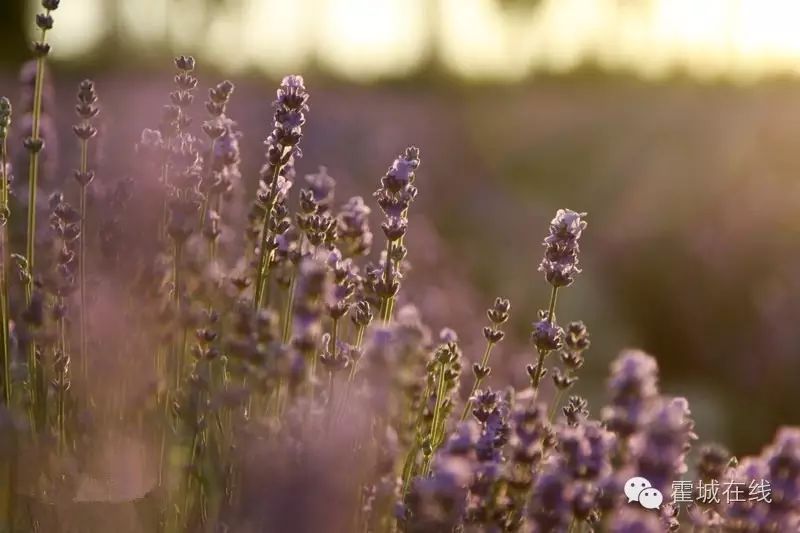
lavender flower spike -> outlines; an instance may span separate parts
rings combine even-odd
[[[292,75],[285,77],[277,91],[277,98],[273,105],[275,107],[273,129],[265,142],[267,149],[267,163],[262,169],[258,198],[264,209],[257,267],[254,303],[256,309],[260,307],[272,254],[277,246],[273,227],[274,211],[284,188],[279,187],[282,178],[289,179],[287,170],[293,167],[293,160],[301,157],[302,153],[298,145],[302,136],[302,127],[305,123],[305,114],[308,110],[309,95],[305,88],[302,76]]]
[[[658,369],[655,359],[643,352],[636,350],[629,350],[621,354],[611,365],[611,377],[609,381],[609,388],[612,398],[611,405],[603,410],[603,418],[610,430],[615,432],[622,438],[627,438],[641,428],[647,410],[658,396]]]
[[[546,280],[555,287],[569,286],[573,283],[575,276],[582,271],[578,268],[579,240],[587,224],[583,219],[587,213],[580,213],[567,209],[559,209],[550,224],[549,235],[544,239],[545,253],[539,268],[545,275]]]

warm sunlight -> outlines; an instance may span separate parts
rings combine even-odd
[[[315,58],[330,69],[346,77],[369,79],[389,74],[400,74],[419,65],[436,42],[441,59],[453,71],[465,77],[518,78],[539,68],[566,70],[585,60],[594,60],[609,66],[633,70],[647,76],[659,77],[679,67],[701,77],[724,75],[745,79],[772,73],[794,73],[800,60],[800,2],[789,0],[544,0],[537,9],[527,7],[501,8],[495,0],[296,0],[292,2],[245,0],[232,0],[211,18],[205,9],[167,0],[139,0],[134,11],[131,3],[105,0],[73,0],[63,6],[55,52],[64,58],[79,56],[98,44],[109,30],[99,22],[116,12],[120,31],[138,46],[159,41],[177,49],[203,49],[220,67],[232,70],[255,68],[275,73]],[[243,53],[234,55],[222,51],[231,41],[239,45]],[[181,11],[172,24],[164,24],[169,10]]]

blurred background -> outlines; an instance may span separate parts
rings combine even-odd
[[[229,112],[242,128],[245,178],[255,185],[276,82],[285,73],[302,73],[313,96],[299,174],[315,172],[323,164],[340,183],[339,202],[356,193],[368,197],[388,163],[409,143],[421,147],[420,199],[411,218],[410,257],[415,265],[405,289],[433,326],[455,326],[471,359],[480,357],[483,311],[497,294],[513,300],[511,332],[493,360],[495,384],[526,384],[524,366],[534,355],[526,340],[537,309],[546,306],[548,289],[537,267],[542,251],[540,242],[557,207],[589,212],[581,260],[584,271],[574,286],[561,292],[558,321],[585,320],[594,342],[575,392],[589,397],[595,415],[603,401],[608,364],[621,348],[637,346],[658,356],[664,391],[689,397],[702,440],[721,440],[738,453],[756,452],[780,425],[800,423],[800,155],[796,147],[800,137],[800,3],[793,0],[176,0],[64,0],[55,17],[50,78],[56,88],[51,114],[62,137],[47,141],[53,180],[66,175],[78,159],[69,128],[76,85],[84,76],[95,78],[103,106],[98,184],[105,175],[136,174],[132,148],[143,127],[154,127],[171,88],[171,55],[182,53],[196,56],[203,88],[229,77],[238,84]],[[37,1],[3,0],[0,4],[0,93],[19,101],[20,69],[27,58]]]

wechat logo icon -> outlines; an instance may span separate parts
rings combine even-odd
[[[657,489],[653,488],[650,482],[646,479],[642,477],[632,477],[626,481],[624,488],[624,492],[629,502],[637,502],[643,507],[647,509],[657,509],[663,502],[663,494]]]

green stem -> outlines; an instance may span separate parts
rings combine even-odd
[[[416,458],[420,448],[420,443],[416,437],[409,449],[405,459],[402,474],[402,483],[401,496],[404,500],[408,487],[413,476],[414,467],[416,462]]]
[[[551,325],[553,322],[556,304],[557,302],[558,288],[557,286],[553,286],[551,291],[548,312],[548,321]]]
[[[312,403],[314,398],[314,390],[316,378],[316,370],[318,355],[315,350],[311,350],[311,357],[310,374],[311,378],[310,382],[311,388],[311,397]]]
[[[4,402],[6,406],[10,406],[12,395],[12,382],[10,366],[9,335],[9,320],[7,270],[7,256],[6,249],[7,227],[4,226],[0,229],[2,242],[0,245],[0,255],[2,255],[0,269],[0,322],[0,333],[2,336],[2,348],[3,380]]]
[[[10,370],[9,333],[8,281],[8,228],[8,191],[9,185],[6,174],[7,160],[7,142],[5,136],[0,147],[0,186],[2,190],[0,194],[0,207],[3,218],[0,229],[0,322],[0,327],[3,373],[3,397],[6,406],[10,406],[12,395],[12,382]]]
[[[387,239],[386,257],[385,259],[383,280],[385,288],[388,290],[393,264],[390,258],[391,246],[391,241]],[[393,304],[394,296],[383,297],[381,303],[381,318],[384,324],[386,324],[390,321]]]
[[[79,271],[80,313],[79,313],[81,372],[81,377],[85,387],[89,380],[86,314],[86,248],[85,244],[87,233],[87,214],[86,210],[87,198],[87,186],[81,183],[80,188],[80,227],[79,250]],[[81,142],[81,173],[85,175],[88,170],[88,140],[84,139]]]
[[[539,387],[543,373],[543,365],[544,359],[547,354],[547,351],[538,351],[538,359],[536,369],[536,373],[534,377],[532,385],[533,389],[533,394],[531,398],[531,405],[535,404],[538,395]]]
[[[333,395],[334,393],[334,375],[332,366],[329,371],[328,394],[329,421],[332,420],[334,412],[333,413],[334,399]],[[339,325],[339,319],[333,319],[331,341],[333,359],[335,360],[338,352],[337,347],[337,341]]]
[[[211,203],[211,191],[203,199],[200,220],[200,227],[202,231],[207,215],[208,210]],[[212,138],[209,150],[208,175],[210,178],[213,174],[213,170],[215,161],[215,146],[218,138]]]
[[[29,187],[27,239],[26,246],[26,257],[31,273],[34,269],[34,255],[36,212],[36,199],[38,176],[39,151],[33,151],[30,156],[28,182]],[[41,55],[36,60],[36,75],[34,89],[34,98],[32,114],[32,121],[31,138],[34,142],[39,140],[41,118],[44,75],[44,66],[45,56]],[[42,28],[40,41],[45,44],[46,30]],[[49,15],[49,10],[45,13]]]
[[[360,358],[352,362],[345,386],[343,397],[338,410],[337,419],[342,416],[348,402],[353,381],[357,372],[357,364]],[[357,331],[354,349],[359,351],[363,342],[365,327],[359,324]]]
[[[289,285],[286,304],[284,310],[282,323],[283,327],[282,336],[282,343],[287,344],[290,339],[293,317],[293,310],[295,298],[297,267],[292,272]],[[305,234],[301,233],[298,244],[298,254],[302,259],[302,250],[304,242]]]
[[[58,384],[57,405],[58,446],[59,454],[63,453],[66,441],[65,418],[65,399],[66,367],[64,362],[67,357],[66,324],[64,317],[61,317],[58,322],[58,327],[60,331],[60,348],[62,360],[59,364],[58,373],[56,379]],[[63,305],[63,298],[59,298],[61,304]]]
[[[363,345],[363,340],[365,329],[364,325],[359,325],[356,335],[356,341],[354,347],[356,350],[361,348],[362,343]],[[353,381],[357,371],[357,366],[358,360],[355,360],[351,366],[350,372],[348,376],[348,384]]]
[[[549,413],[549,421],[552,423],[554,420],[561,402],[562,402],[565,393],[565,389],[558,388],[555,396],[552,403]],[[575,372],[571,369],[566,370],[567,378],[572,378]]]
[[[35,267],[36,200],[37,192],[39,151],[33,151],[30,155],[28,178],[28,185],[29,189],[26,242],[26,258],[30,275],[26,287],[26,305],[30,305],[33,292],[33,278]],[[29,376],[31,388],[31,407],[37,427],[43,423],[44,413],[42,403],[47,396],[42,391],[43,375],[36,360],[36,349],[35,342],[31,340],[27,346],[27,353]],[[32,114],[32,121],[31,138],[34,142],[39,140],[41,117],[45,55],[40,55],[36,60],[36,74],[34,88],[34,98]],[[46,29],[41,29],[40,42],[45,43]],[[45,15],[49,15],[49,9]]]
[[[415,439],[408,452],[403,470],[402,497],[404,498],[411,480],[415,474],[416,458],[421,445],[420,431],[427,402],[430,392],[430,384],[426,379],[426,385],[421,397],[420,408],[418,412],[414,426]]]
[[[472,404],[472,398],[479,387],[484,378],[482,377],[476,379],[471,390],[460,419],[463,422],[467,417]],[[484,354],[481,360],[481,367],[487,367],[490,355],[495,343],[488,341]]]
[[[556,392],[556,394],[552,401],[549,413],[548,418],[551,423],[554,421],[559,406],[563,398],[564,390],[559,388]]]
[[[396,299],[395,297],[391,297],[388,302],[387,304],[386,317],[386,323],[390,322],[393,316],[393,312],[396,304]]]
[[[440,361],[439,373],[438,377],[436,402],[433,415],[433,420],[431,426],[430,438],[431,454],[425,458],[423,469],[423,475],[429,474],[431,459],[436,448],[437,444],[438,429],[441,422],[441,412],[443,404],[443,398],[445,390],[445,383],[446,365]]]
[[[532,383],[533,389],[533,394],[531,398],[531,405],[535,404],[538,394],[544,367],[543,366],[544,359],[548,355],[549,351],[539,351],[539,353],[535,376]],[[552,324],[554,319],[558,293],[558,286],[553,286],[551,290],[547,319],[550,324]]]
[[[287,295],[287,298],[284,310],[283,317],[282,343],[287,344],[291,336],[292,318],[294,304],[296,284],[296,271],[291,274]]]
[[[275,206],[278,197],[278,193],[276,189],[278,179],[282,166],[278,164],[273,167],[269,191],[269,198],[266,203],[259,250],[254,301],[254,309],[260,309],[270,266],[272,253],[266,251]]]
[[[161,170],[161,177],[163,185],[163,190],[162,213],[159,228],[159,238],[161,242],[166,242],[167,236],[168,236],[167,231],[169,219],[169,163],[163,163]]]
[[[180,275],[181,271],[182,244],[176,241],[174,245],[173,278],[174,288],[173,294],[174,300],[175,317],[178,323],[182,322],[181,317],[181,303],[180,299],[181,281]],[[176,339],[176,343],[180,343],[175,346],[175,374],[173,377],[176,390],[180,388],[180,384],[183,371],[183,348],[181,345],[185,343],[185,329],[181,340]]]

